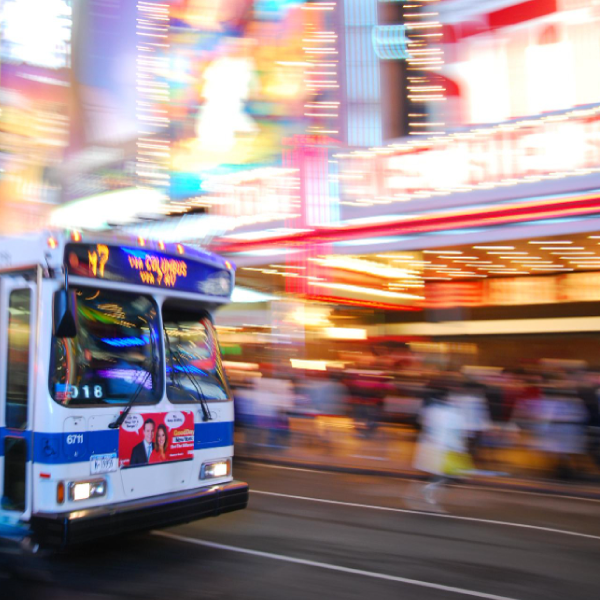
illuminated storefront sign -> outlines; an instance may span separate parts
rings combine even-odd
[[[232,288],[232,273],[218,267],[181,258],[176,258],[159,252],[133,248],[109,246],[102,244],[93,245],[79,244],[68,244],[65,253],[69,274],[96,279],[147,285],[155,287],[163,287],[191,292],[222,296],[229,296]]]
[[[600,272],[579,272],[550,276],[537,277],[533,276],[492,278],[479,281],[433,282],[425,284],[425,305],[429,308],[445,308],[461,306],[513,306],[533,304],[549,304],[575,302],[600,301]]]
[[[463,131],[459,131],[415,143],[411,141],[365,152],[359,152],[341,156],[340,183],[344,201],[357,204],[388,203],[451,193],[562,177],[591,172],[600,168],[600,104],[589,107]]]

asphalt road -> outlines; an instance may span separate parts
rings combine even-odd
[[[44,581],[0,579],[0,598],[53,600],[125,598],[170,600],[219,599],[303,600],[312,598],[378,600],[392,599],[421,600],[484,598],[492,600],[594,600],[600,597],[600,501],[550,497],[526,493],[456,487],[448,490],[443,499],[444,512],[424,512],[425,504],[420,500],[421,484],[382,478],[318,472],[247,464],[236,468],[235,477],[248,481],[253,489],[247,510],[162,531],[111,541],[85,551],[45,559],[44,566],[31,574]]]

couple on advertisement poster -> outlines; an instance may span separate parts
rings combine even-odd
[[[138,466],[184,460],[193,458],[194,436],[194,420],[192,412],[174,411],[167,413],[150,413],[128,415],[121,428],[119,440],[120,467]]]
[[[143,433],[144,439],[134,447],[131,453],[130,465],[152,464],[167,461],[168,443],[168,434],[167,429],[162,423],[157,428],[153,419],[149,418],[144,422],[143,429]]]

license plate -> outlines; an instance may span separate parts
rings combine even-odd
[[[91,475],[117,471],[118,464],[117,453],[111,453],[113,454],[93,455],[90,460]]]

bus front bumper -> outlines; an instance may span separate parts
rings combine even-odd
[[[39,513],[31,517],[31,528],[35,541],[43,547],[63,548],[84,543],[101,538],[139,531],[171,526],[246,508],[249,495],[248,483],[233,481],[179,494],[169,494],[107,506],[54,514],[48,513]]]

